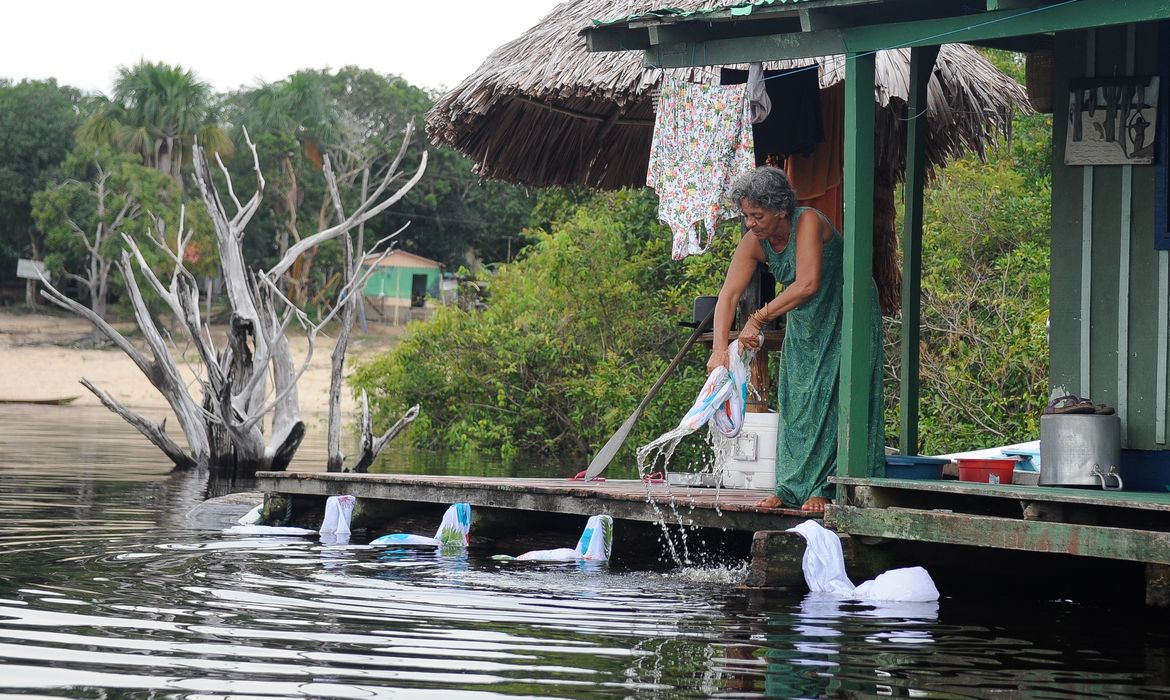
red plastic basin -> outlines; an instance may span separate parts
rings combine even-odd
[[[1013,484],[1014,469],[1019,457],[1010,458],[955,458],[958,464],[959,480],[963,481],[996,484]]]

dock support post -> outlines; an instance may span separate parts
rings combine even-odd
[[[871,53],[847,54],[846,70],[844,168],[844,190],[845,224],[843,254],[843,280],[842,347],[840,370],[837,475],[862,477],[867,475],[869,464],[869,428],[871,341],[874,320],[870,314],[874,286],[872,279],[872,259],[875,140],[875,55]]]
[[[921,315],[921,275],[923,196],[926,158],[928,86],[939,50],[937,46],[911,48],[910,90],[907,108],[907,132],[904,223],[902,235],[903,251],[900,408],[900,448],[903,455],[918,455],[918,432],[920,380],[919,344]]]
[[[1147,563],[1145,576],[1146,582],[1146,588],[1145,601],[1147,606],[1165,608],[1170,607],[1170,565],[1154,563]]]
[[[747,587],[758,588],[806,586],[801,565],[807,542],[799,533],[771,530],[755,531],[751,548],[751,561],[748,575],[744,583]]]

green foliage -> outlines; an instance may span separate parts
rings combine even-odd
[[[142,165],[138,155],[114,152],[107,147],[80,146],[69,154],[61,166],[61,182],[49,186],[32,197],[33,215],[45,238],[46,249],[51,251],[45,258],[46,265],[55,274],[64,274],[90,287],[92,308],[104,313],[106,276],[112,263],[125,247],[121,233],[137,238],[145,255],[154,257],[154,262],[162,264],[161,254],[147,240],[154,223],[151,216],[162,218],[168,231],[176,231],[181,196],[177,186],[167,175]]]
[[[1047,164],[1050,136],[1039,117],[1018,118],[1013,143],[993,152],[985,164],[970,156],[951,163],[926,190],[924,213],[920,436],[922,453],[936,454],[1029,440],[1038,438],[1038,417],[1047,397],[1048,355],[1045,330],[1048,310],[1051,186]],[[888,400],[887,434],[896,435],[896,400]]]
[[[412,324],[409,335],[391,352],[356,369],[353,386],[369,391],[378,422],[387,422],[413,403],[422,405],[421,417],[412,425],[411,438],[419,446],[489,450],[509,454],[532,451],[583,456],[606,439],[633,410],[686,337],[677,322],[689,318],[691,298],[697,293],[710,293],[717,282],[689,270],[691,264],[669,262],[669,233],[653,219],[657,201],[648,191],[599,194],[552,227],[551,232],[530,231],[535,241],[514,264],[501,266],[490,280],[490,300],[482,311],[442,307],[429,322]],[[677,422],[704,378],[706,354],[693,351],[633,432],[627,446],[645,443]],[[727,260],[733,240],[726,239],[715,257]]]
[[[203,147],[226,156],[231,154],[232,144],[218,124],[218,103],[209,85],[201,80],[190,70],[160,62],[143,61],[131,67],[119,67],[113,98],[98,98],[78,133],[78,140],[85,144],[110,146],[139,156],[143,164],[167,174],[181,186],[180,173],[183,166],[191,161],[194,145],[197,139]]]
[[[41,253],[41,243],[32,218],[31,196],[53,179],[58,165],[73,146],[73,133],[79,122],[78,109],[79,93],[72,88],[57,85],[55,81],[23,81],[14,85],[0,80],[0,279],[14,279],[17,258]]]

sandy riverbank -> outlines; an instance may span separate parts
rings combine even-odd
[[[91,328],[87,321],[59,313],[26,313],[0,308],[0,399],[42,399],[78,397],[72,405],[100,405],[99,400],[78,382],[83,376],[126,405],[143,410],[151,419],[157,419],[156,410],[169,411],[167,404],[128,357],[118,349],[111,347],[96,349],[87,341]],[[302,414],[308,419],[326,414],[330,377],[329,364],[334,338],[318,338],[309,368],[301,378],[298,386]],[[370,326],[370,333],[355,333],[351,338],[345,373],[351,373],[354,361],[374,356],[389,349],[402,334],[403,328]],[[291,342],[295,359],[299,364],[306,355],[308,344],[303,335],[294,334]],[[343,413],[353,416],[357,404],[346,389],[342,395]],[[116,324],[119,329],[129,333],[135,330],[132,324]],[[133,342],[141,347],[141,339],[134,337]],[[190,377],[194,376],[190,368],[184,368]]]

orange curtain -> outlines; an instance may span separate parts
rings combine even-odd
[[[797,195],[798,205],[813,207],[824,213],[839,231],[843,228],[843,132],[844,106],[844,82],[840,81],[820,91],[825,140],[817,145],[813,153],[807,156],[793,155],[786,159],[786,173]]]

